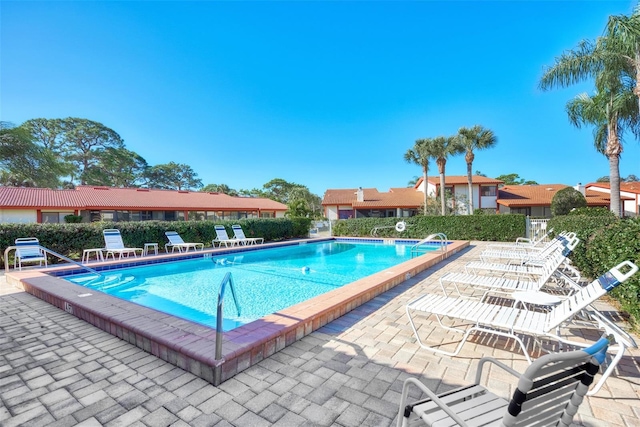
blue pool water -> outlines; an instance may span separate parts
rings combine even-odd
[[[214,256],[107,271],[99,278],[91,274],[68,276],[64,278],[75,283],[151,308],[193,321],[215,327],[216,323],[217,298],[220,285],[226,273],[231,272],[241,313],[239,317],[229,287],[225,292],[224,313],[224,330],[229,330],[398,264],[410,259],[410,245],[373,243],[350,243],[330,241],[250,251],[220,256]]]

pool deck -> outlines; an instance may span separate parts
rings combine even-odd
[[[497,357],[521,372],[527,363],[511,341],[479,335],[469,342],[458,357],[441,356],[420,348],[413,337],[404,309],[408,300],[426,292],[441,293],[437,278],[447,272],[460,270],[464,263],[478,258],[485,242],[472,242],[471,247],[377,295],[340,317],[327,316],[326,321],[315,330],[239,372],[218,386],[161,359],[74,316],[8,284],[0,276],[0,400],[0,426],[28,425],[39,426],[105,425],[110,426],[241,426],[296,425],[377,426],[392,425],[396,415],[402,382],[407,376],[417,376],[439,391],[470,382],[479,359],[485,356]],[[600,392],[582,403],[576,422],[585,426],[640,426],[640,351],[633,349],[625,355]],[[507,395],[510,391],[506,376],[493,378],[489,385]],[[597,339],[598,331],[572,328],[568,333],[589,340]],[[598,302],[597,307],[625,327],[615,310],[605,302]],[[431,339],[449,340],[449,336],[434,329]],[[423,328],[434,322],[426,319]]]
[[[455,254],[469,245],[468,241],[451,241],[445,250],[430,251],[397,265],[224,333],[220,336],[222,344],[220,357],[216,357],[218,335],[215,329],[113,297],[35,270],[17,272],[13,271],[7,276],[8,282],[20,287],[29,293],[62,309],[156,356],[217,385],[305,336],[418,273]],[[210,255],[285,245],[304,245],[315,240],[300,240],[256,246],[185,253],[180,255],[168,254],[159,256],[95,263],[91,266],[118,267],[130,263],[134,264],[186,257]],[[78,269],[68,264],[53,270]],[[372,241],[368,239],[351,238],[350,241]],[[215,300],[217,296],[214,291],[210,297]]]

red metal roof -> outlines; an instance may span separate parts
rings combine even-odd
[[[106,210],[112,209],[123,210],[253,210],[286,211],[287,205],[265,198],[234,197],[219,193],[150,189],[97,187],[91,186],[79,186],[73,190],[58,190],[39,188],[7,187],[0,187],[0,208],[64,208]]]

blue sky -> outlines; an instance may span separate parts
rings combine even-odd
[[[454,135],[461,126],[482,125],[496,132],[497,147],[477,153],[473,168],[491,177],[512,173],[541,184],[591,182],[609,173],[607,158],[594,150],[591,128],[576,129],[568,121],[564,104],[579,93],[592,91],[592,83],[544,92],[536,87],[545,66],[553,65],[554,58],[584,39],[594,39],[602,33],[609,15],[631,13],[636,1],[348,1],[196,1],[192,2],[148,1],[0,1],[0,119],[18,124],[32,118],[80,117],[100,122],[121,134],[127,148],[141,154],[150,165],[173,162],[190,164],[204,183],[226,184],[235,189],[260,188],[274,177],[304,185],[321,197],[328,188],[376,187],[381,191],[404,186],[421,172],[420,167],[406,163],[402,157],[418,138]],[[620,165],[621,176],[640,175],[640,143],[628,134]],[[446,175],[467,174],[463,155],[448,159]],[[434,162],[429,174],[438,174]]]

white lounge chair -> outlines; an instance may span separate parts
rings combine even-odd
[[[168,253],[170,246],[173,253],[177,248],[179,252],[183,251],[188,252],[192,247],[195,251],[204,249],[204,243],[197,243],[185,242],[182,238],[177,232],[173,231],[166,231],[165,234],[169,241],[169,243],[165,245],[165,251]]]
[[[37,238],[31,237],[27,238],[19,238],[15,240],[16,249],[14,259],[14,268],[22,269],[22,263],[33,263],[38,262],[39,266],[42,266],[43,262],[45,267],[47,267],[47,261],[46,252],[41,247]]]
[[[558,257],[555,262],[542,265],[539,275],[535,275],[530,279],[519,277],[515,278],[501,275],[496,276],[488,275],[471,274],[463,272],[451,272],[447,273],[440,278],[439,282],[445,295],[448,295],[448,288],[453,287],[459,296],[471,296],[474,294],[464,293],[460,291],[460,285],[472,287],[472,291],[478,290],[483,292],[481,300],[487,295],[491,293],[506,293],[540,291],[546,286],[550,286],[552,280],[555,282],[554,291],[573,292],[580,289],[580,285],[571,278],[563,274],[559,274],[554,278],[563,260]]]
[[[543,247],[547,243],[547,239],[554,229],[552,228],[547,231],[547,232],[537,239],[533,239],[521,237],[517,238],[515,242],[511,243],[497,243],[489,245],[489,247],[494,248],[536,248]]]
[[[553,227],[545,233],[540,237],[536,239],[531,239],[527,237],[518,237],[515,242],[509,243],[493,243],[487,246],[488,248],[497,249],[509,249],[516,248],[521,249],[530,248],[528,249],[538,248],[542,247],[548,243],[547,239],[553,230]]]
[[[233,238],[237,240],[244,245],[260,244],[264,243],[264,238],[258,237],[260,238],[247,238],[245,235],[243,230],[241,226],[236,224],[237,225],[232,225],[232,230],[234,234]]]
[[[564,343],[580,346],[585,345],[564,338],[559,333],[560,326],[571,321],[574,316],[581,312],[600,297],[626,280],[638,271],[638,267],[630,261],[624,261],[591,283],[547,311],[531,311],[514,307],[498,305],[471,299],[457,298],[433,294],[425,294],[409,302],[406,307],[406,313],[418,343],[421,347],[437,353],[454,356],[459,353],[470,334],[474,332],[482,332],[512,338],[518,343],[527,360],[531,363],[531,358],[524,343],[518,334],[525,334],[535,338],[546,337]],[[443,329],[463,334],[463,338],[452,352],[425,343],[420,336],[413,315],[435,316]],[[606,379],[628,345],[630,340],[616,337],[619,331],[615,331],[599,318],[595,320],[600,328],[615,335],[618,346],[616,356],[603,377]],[[453,325],[456,320],[465,322],[464,327]],[[451,319],[452,325],[445,325],[442,320],[446,318]]]
[[[571,270],[569,273],[574,276],[576,281],[580,281],[579,272],[568,265],[568,257],[580,241],[576,236],[563,248],[557,248],[556,250],[544,257],[540,257],[530,258],[525,261],[507,264],[495,262],[475,261],[465,264],[465,271],[472,274],[487,273],[494,275],[498,273],[520,277],[530,277],[539,276],[544,274],[544,265],[557,264],[558,266],[563,265]]]
[[[537,258],[544,258],[559,248],[563,248],[572,240],[576,237],[574,233],[555,236],[557,237],[546,244],[534,247],[517,246],[508,248],[491,245],[488,245],[486,249],[481,252],[481,260],[486,262],[492,259],[524,261]]]
[[[105,242],[105,253],[106,251],[105,260],[111,255],[115,261],[115,254],[118,254],[118,259],[122,259],[123,255],[127,257],[133,254],[133,257],[137,257],[137,252],[139,251],[141,256],[143,252],[143,248],[131,248],[125,247],[122,237],[118,229],[103,229],[103,235]]]
[[[220,246],[225,245],[225,247],[234,246],[241,243],[236,239],[231,239],[228,235],[226,229],[223,225],[215,225],[214,230],[215,228],[216,238],[211,241],[214,248],[216,243]]]
[[[602,338],[592,345],[584,349],[561,353],[549,354],[538,359],[521,374],[503,363],[492,358],[481,358],[476,372],[474,384],[445,392],[438,395],[414,377],[406,379],[403,385],[397,421],[397,427],[408,426],[411,419],[417,417],[429,426],[513,426],[517,425],[538,426],[559,426],[568,427],[594,380],[604,359],[609,345],[613,340],[612,335]],[[479,384],[482,380],[482,371],[487,362],[495,365],[490,372],[492,376],[498,367],[518,379],[517,388],[510,401],[505,400],[503,393],[496,394]],[[415,386],[427,397],[408,404],[410,386]],[[498,382],[506,381],[501,375]]]

